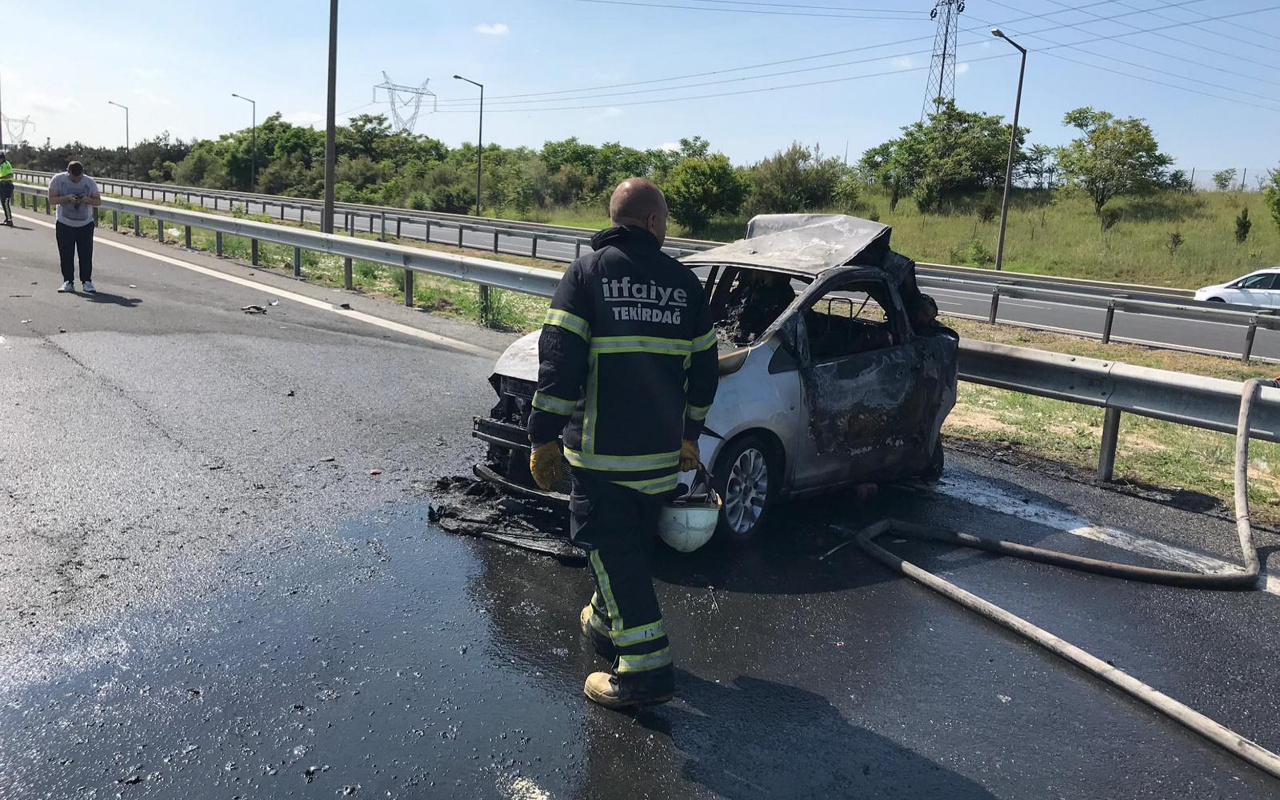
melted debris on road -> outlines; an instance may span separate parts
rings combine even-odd
[[[567,514],[562,509],[533,500],[516,498],[506,495],[497,487],[475,478],[458,476],[440,478],[435,485],[437,501],[433,504],[432,518],[445,532],[479,537],[554,556],[562,560],[586,560],[586,552],[569,541]]]

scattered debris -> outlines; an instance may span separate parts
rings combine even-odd
[[[130,284],[129,287],[131,289],[135,289],[138,287],[135,285]]]
[[[347,310],[351,310],[351,305],[348,303],[342,303],[338,306],[340,309]]]
[[[508,496],[494,485],[469,477],[443,477],[436,482],[435,491],[442,502],[432,504],[428,518],[447,532],[478,537],[549,555],[565,561],[579,562],[586,559],[586,552],[568,541],[568,518],[562,508],[536,500]]]
[[[382,470],[378,469],[371,469],[369,474],[372,476],[377,476],[382,474]]]
[[[326,463],[331,462],[335,462],[336,458],[331,456],[329,457],[325,457],[320,459],[320,461]]]
[[[296,396],[296,394],[295,390],[290,390],[286,393],[285,397],[292,397]]]
[[[20,321],[23,324],[28,324],[32,321],[28,319],[24,319]]]
[[[248,305],[241,308],[241,310],[248,314],[263,314],[267,313],[267,309],[260,305]]]
[[[278,306],[281,300],[277,299],[273,299],[269,304],[271,306]]]
[[[62,328],[59,328],[59,333],[64,334],[67,332],[66,329]]]

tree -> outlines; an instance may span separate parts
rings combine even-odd
[[[1020,177],[1031,184],[1034,188],[1043,189],[1054,189],[1058,187],[1058,166],[1054,158],[1054,149],[1048,145],[1036,144],[1030,147],[1018,173]]]
[[[1234,184],[1237,173],[1237,169],[1231,168],[1215,172],[1212,177],[1215,188],[1219,191],[1226,191]]]
[[[749,173],[751,188],[751,206],[758,213],[788,213],[815,210],[831,206],[834,202],[837,185],[847,170],[840,159],[823,157],[818,146],[811,149],[796,142],[785,151],[781,151],[754,166]]]
[[[1269,170],[1266,180],[1262,186],[1262,191],[1264,203],[1271,213],[1277,225],[1280,226],[1280,169]]]
[[[962,195],[1002,185],[1008,157],[1010,126],[1003,124],[1003,117],[960,110],[953,100],[946,100],[926,120],[904,127],[902,136],[866,151],[859,163],[858,171],[872,183],[882,186],[891,193],[891,208],[895,207],[899,196],[910,193],[923,211],[937,211],[946,202]],[[1021,147],[1029,130],[1020,127],[1015,155],[1015,166],[1023,160]]]
[[[1172,158],[1162,153],[1151,129],[1144,121],[1134,118],[1119,119],[1110,113],[1084,107],[1068,112],[1064,117],[1064,125],[1079,129],[1082,135],[1057,151],[1058,163],[1068,184],[1083,191],[1093,200],[1097,215],[1110,200],[1119,195],[1148,193],[1159,185],[1167,169],[1173,162]]]
[[[679,162],[670,172],[663,186],[672,218],[695,234],[702,233],[715,215],[723,213],[737,213],[746,198],[747,186],[726,156],[717,153],[702,157],[688,157]]]

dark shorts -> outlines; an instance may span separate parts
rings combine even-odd
[[[14,185],[12,181],[0,181],[0,199],[11,199],[14,194]]]

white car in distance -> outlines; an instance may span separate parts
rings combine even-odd
[[[1256,271],[1226,283],[1204,287],[1196,291],[1194,298],[1198,301],[1218,302],[1264,308],[1280,307],[1280,266]]]

